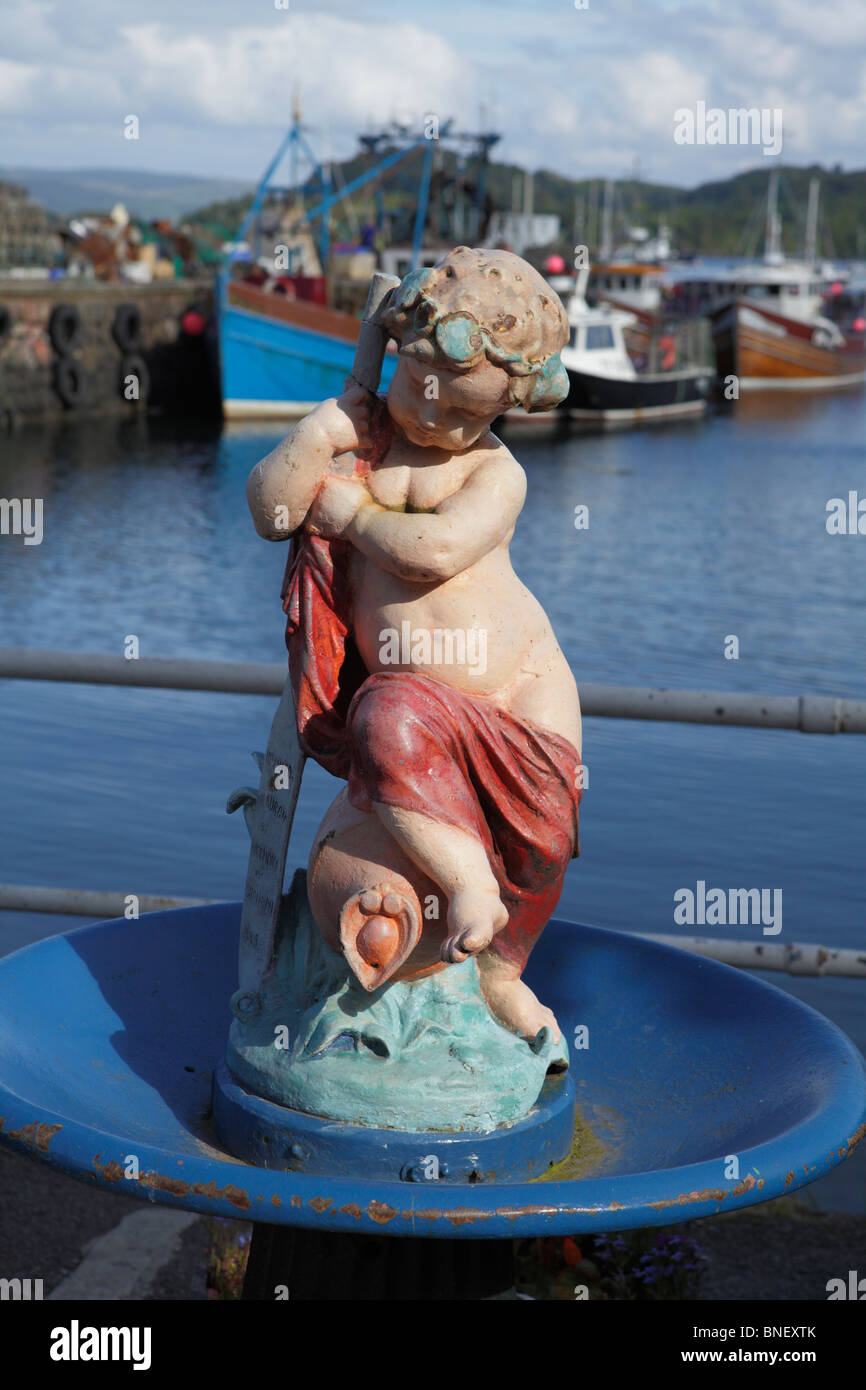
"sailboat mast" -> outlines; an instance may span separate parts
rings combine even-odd
[[[612,229],[613,207],[613,184],[612,180],[606,180],[604,187],[604,198],[602,218],[602,229],[600,255],[602,260],[608,260],[612,253]]]
[[[805,261],[813,266],[817,260],[817,238],[820,179],[814,176],[810,181],[809,187],[807,211],[804,256]]]
[[[777,263],[782,259],[781,236],[781,226],[778,211],[778,172],[770,173],[768,192],[765,238],[765,247],[764,258],[767,263]]]
[[[589,199],[589,211],[587,241],[600,258],[599,217],[599,185],[597,180],[593,180],[590,186]]]

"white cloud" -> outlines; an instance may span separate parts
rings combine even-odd
[[[775,28],[789,31],[792,37],[807,40],[809,44],[844,52],[861,50],[866,43],[866,8],[861,0],[834,0],[828,4],[818,3],[814,0],[776,0],[772,7],[768,30],[771,34]]]
[[[862,55],[866,32],[865,0],[834,0],[831,8],[802,0],[672,0],[664,5],[622,0],[575,12],[568,0],[468,0],[409,5],[403,0],[318,0],[291,0],[291,11],[229,0],[148,0],[140,7],[117,6],[117,0],[77,0],[73,7],[54,0],[1,0],[4,59],[0,63],[0,112],[5,117],[4,162],[91,165],[131,160],[144,167],[256,176],[290,119],[293,88],[298,81],[318,152],[329,137],[335,156],[352,153],[359,129],[404,113],[418,121],[428,110],[473,127],[486,101],[490,123],[504,132],[496,156],[577,175],[622,174],[637,156],[649,176],[684,184],[715,178],[756,163],[756,150],[676,147],[672,138],[674,111],[703,99],[711,106],[782,106],[785,125],[785,157],[803,161],[827,157],[862,164],[866,87]],[[121,142],[121,121],[130,112],[142,121],[141,142]]]
[[[365,23],[329,16],[292,15],[290,23],[233,29],[226,34],[203,32],[172,35],[161,25],[127,26],[120,32],[140,73],[141,89],[151,104],[158,100],[164,109],[219,125],[266,125],[289,118],[293,85],[300,82],[306,106],[317,121],[355,126],[370,116],[381,122],[403,107],[419,116],[428,110],[465,114],[472,85],[472,68],[444,38],[409,23],[379,29]]]
[[[658,133],[663,139],[672,140],[674,111],[679,107],[693,107],[698,98],[706,98],[709,82],[704,71],[681,61],[670,51],[652,50],[643,54],[639,63],[627,65],[613,75],[617,104],[623,119],[622,135],[626,139],[631,131],[636,143],[649,132]]]
[[[57,27],[54,21],[55,7],[51,0],[30,0],[26,3],[14,3],[10,0],[0,3],[0,30],[2,34],[4,49],[15,54],[22,59],[43,59],[58,48],[59,42]]]
[[[7,60],[0,58],[0,110],[15,113],[32,104],[38,89],[39,69],[34,65]]]

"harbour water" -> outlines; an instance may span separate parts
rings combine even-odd
[[[561,440],[543,431],[512,429],[507,438],[529,474],[528,500],[512,544],[515,568],[546,608],[579,682],[866,696],[866,536],[827,534],[827,500],[865,489],[866,394],[856,390],[831,396],[759,395],[697,423]],[[559,915],[611,928],[866,947],[866,738],[593,719],[585,721],[585,760],[589,776],[582,812],[581,857],[569,870]],[[256,537],[244,502],[245,475],[282,434],[280,427],[197,428],[132,421],[70,425],[0,441],[0,497],[44,498],[43,543],[0,536],[0,644],[118,653],[134,634],[142,656],[189,656],[261,661],[285,659],[279,589],[286,552]],[[235,899],[242,895],[248,843],[242,820],[223,813],[227,792],[257,778],[248,752],[264,747],[275,702],[266,698],[0,681],[1,880],[8,882]],[[677,927],[674,894],[701,881],[709,887],[781,890],[782,932],[763,937],[761,925]],[[763,976],[828,1015],[866,1051],[866,981]],[[308,763],[290,859],[301,864],[336,782]],[[866,1210],[866,1155],[859,1155],[811,1189],[822,1206]],[[77,919],[0,912],[0,953],[82,923]],[[588,506],[589,528],[575,529],[575,507]],[[146,917],[128,929],[146,934]]]

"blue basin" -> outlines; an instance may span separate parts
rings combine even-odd
[[[212,1073],[223,1057],[236,975],[240,904],[219,904],[97,924],[39,942],[0,961],[0,1140],[59,1169],[124,1194],[217,1215],[320,1229],[469,1238],[578,1233],[676,1222],[741,1207],[801,1188],[843,1160],[866,1133],[866,1068],[857,1050],[835,1026],[787,994],[734,969],[625,934],[558,921],[550,922],[534,952],[526,979],[556,1013],[571,1042],[579,1025],[587,1027],[589,1047],[571,1049],[582,1134],[592,1136],[568,1177],[513,1183],[438,1184],[330,1177],[270,1170],[238,1161],[218,1146],[209,1117]]]

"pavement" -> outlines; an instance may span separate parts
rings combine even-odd
[[[805,1201],[783,1197],[776,1201],[690,1224],[690,1234],[703,1246],[709,1262],[699,1295],[700,1300],[827,1301],[829,1280],[843,1278],[847,1283],[850,1270],[860,1270],[860,1277],[866,1276],[866,1214],[817,1211]]]
[[[76,1180],[5,1148],[0,1148],[0,1278],[42,1279],[44,1298],[79,1300],[198,1300],[206,1298],[205,1277],[208,1239],[204,1218],[99,1189],[95,1184]]]

